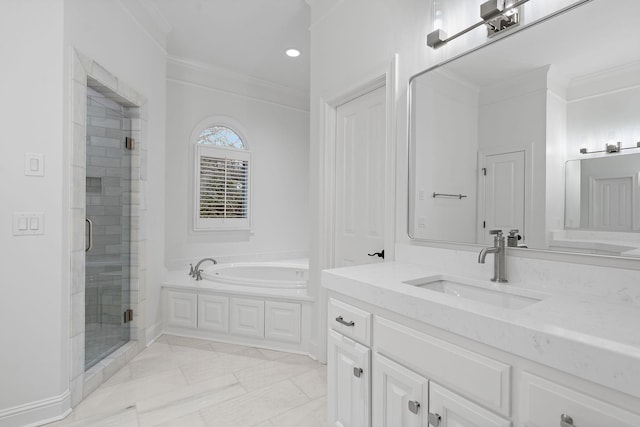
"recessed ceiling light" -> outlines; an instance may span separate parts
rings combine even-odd
[[[286,50],[286,55],[293,58],[293,57],[297,57],[299,56],[301,52],[300,51],[296,49],[291,48]]]

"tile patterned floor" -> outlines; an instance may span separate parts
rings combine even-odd
[[[312,360],[306,356],[223,343],[163,335],[76,407],[65,420],[46,425],[50,427],[143,427],[152,426],[175,427],[326,427],[326,366]]]

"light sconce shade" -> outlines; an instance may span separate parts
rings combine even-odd
[[[530,0],[521,0],[517,1],[505,7],[505,0],[488,0],[481,4],[480,11],[481,21],[449,37],[442,29],[436,29],[427,35],[427,46],[436,49],[451,41],[484,24],[487,28],[487,35],[490,37],[506,29],[516,26],[520,23],[520,14],[517,8]]]
[[[494,18],[501,14],[504,8],[504,0],[490,0],[481,4],[480,9],[481,10],[480,15],[482,19],[486,21]]]
[[[436,49],[447,42],[447,33],[440,29],[436,29],[427,35],[427,46],[432,47],[430,48]]]

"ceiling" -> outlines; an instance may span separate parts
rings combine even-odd
[[[150,0],[171,29],[167,36],[166,48],[169,56],[189,61],[211,65],[305,93],[309,92],[310,56],[310,7],[304,0]],[[301,55],[295,59],[285,55],[286,48],[295,48],[301,51]]]

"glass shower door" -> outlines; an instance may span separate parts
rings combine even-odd
[[[130,137],[130,121],[127,117],[127,108],[88,87],[87,106],[86,174],[86,222],[87,244],[85,251],[85,369],[89,369],[116,349],[129,341],[130,336],[127,311],[130,307],[131,235],[131,152],[126,145],[126,138]]]

